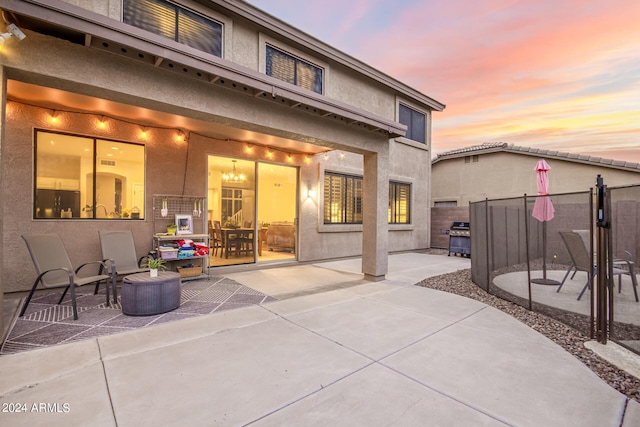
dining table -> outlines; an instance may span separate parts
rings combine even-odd
[[[222,245],[221,258],[224,254],[224,258],[228,258],[232,247],[234,248],[237,254],[239,251],[239,242],[244,238],[252,238],[255,231],[253,228],[221,228],[222,234]]]

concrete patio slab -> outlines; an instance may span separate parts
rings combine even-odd
[[[278,427],[291,424],[293,420],[302,420],[305,427],[334,425],[357,426],[424,426],[429,425],[456,426],[504,426],[503,423],[464,405],[389,369],[378,364],[374,364],[354,373],[330,387],[321,390],[259,421],[253,425]]]
[[[357,299],[308,312],[287,316],[288,320],[346,347],[375,360],[390,354],[398,349],[409,345],[446,326],[447,322],[442,321],[435,317],[417,313],[369,299]]]
[[[105,366],[115,416],[120,426],[167,426],[244,425],[320,389],[369,364],[369,360],[322,337],[280,319],[267,321],[249,327],[231,330],[218,334],[125,357],[106,360]]]
[[[625,414],[624,421],[621,427],[632,427],[640,425],[640,403],[633,401],[629,401]]]
[[[268,295],[278,298],[279,295],[290,293],[294,290],[298,292],[342,283],[362,280],[364,276],[360,273],[346,274],[343,272],[338,272],[319,268],[314,265],[300,265],[286,268],[280,268],[246,271],[227,274],[226,276],[243,284]]]
[[[386,365],[448,396],[510,425],[551,426],[565,426],[570,425],[593,426],[620,425],[626,405],[626,397],[611,388],[584,365],[557,345],[494,309],[487,308],[382,361]],[[495,329],[496,317],[502,317],[506,325]]]
[[[0,360],[0,396],[10,395],[33,384],[51,381],[72,373],[83,367],[97,362],[100,358],[100,352],[96,340],[85,340],[74,343],[3,356]]]
[[[401,289],[395,289],[391,292],[381,292],[368,296],[368,298],[398,307],[406,310],[408,309],[419,313],[437,317],[449,321],[458,321],[472,314],[485,307],[485,305],[475,300],[470,299],[458,296],[455,304],[451,304],[452,300],[452,295],[431,289],[422,287],[409,286]]]
[[[401,254],[394,254],[389,256],[388,272],[385,278],[389,281],[394,281],[409,284],[414,284],[426,278],[464,269],[471,268],[470,258],[452,257],[420,253],[403,253]],[[319,263],[313,265],[325,269],[352,274],[361,274],[362,270],[361,258],[354,258],[342,260]]]
[[[423,425],[630,426],[639,424],[640,406],[612,388],[562,348],[505,313],[467,298],[389,280],[330,291],[163,324],[135,331],[0,357],[0,403],[46,402],[68,404],[69,413],[0,413],[0,425],[182,426],[295,425]],[[342,274],[346,283],[353,282],[353,274],[312,266],[313,270],[296,268],[301,284],[315,271],[314,286],[324,280],[335,285],[335,274]],[[425,257],[394,257],[394,272],[401,262],[411,275],[423,266],[412,266],[405,261],[424,262]],[[248,280],[260,279],[268,287],[279,275],[245,275]],[[292,273],[283,268],[282,276],[294,283]]]
[[[140,329],[119,334],[104,336],[97,338],[102,355],[105,360],[175,345],[188,341],[216,334],[222,331],[244,327],[276,318],[273,314],[258,307],[247,307],[241,310],[233,310],[220,312],[215,316],[203,316],[190,318],[175,322],[164,323],[145,329]]]
[[[64,425],[89,425],[110,426],[115,425],[105,376],[100,358],[99,348],[95,340],[86,340],[70,344],[4,356],[0,360],[0,403],[2,407],[0,414],[0,423],[4,426]]]

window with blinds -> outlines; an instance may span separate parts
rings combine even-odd
[[[399,106],[399,122],[407,126],[407,131],[406,138],[422,143],[426,143],[426,115],[423,113],[400,103]]]
[[[123,22],[161,36],[166,37],[204,52],[220,57],[222,56],[222,24],[164,0],[123,0]]]
[[[410,184],[395,182],[390,182],[389,191],[389,199],[388,222],[391,224],[410,224],[410,210],[411,188]]]
[[[323,69],[303,60],[288,54],[269,45],[266,45],[266,74],[281,80],[321,94],[323,90]]]
[[[362,204],[363,190],[363,181],[361,177],[326,172],[324,180],[324,224],[361,224],[363,216]]]

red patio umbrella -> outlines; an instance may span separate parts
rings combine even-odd
[[[554,218],[555,210],[549,195],[549,185],[548,172],[551,168],[544,159],[540,159],[537,163],[534,170],[536,171],[537,175],[538,196],[535,201],[532,216],[542,223],[543,233],[543,279],[532,279],[532,282],[539,284],[552,285],[560,285],[558,281],[547,279],[546,260],[547,234],[547,222]]]

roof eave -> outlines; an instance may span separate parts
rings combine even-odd
[[[155,59],[154,63],[158,67],[164,61],[172,61],[204,72],[208,81],[213,84],[230,81],[251,89],[251,95],[263,97],[285,102],[293,108],[305,108],[323,116],[338,118],[346,123],[363,126],[372,131],[384,133],[390,138],[406,135],[406,126],[401,124],[316,93],[282,81],[215,56],[206,54],[182,44],[155,35],[76,6],[57,0],[5,0],[2,9],[85,34],[85,45],[106,50],[100,43],[104,40],[152,55]],[[111,49],[112,53],[117,53],[117,49]],[[229,87],[236,86],[230,83]]]

